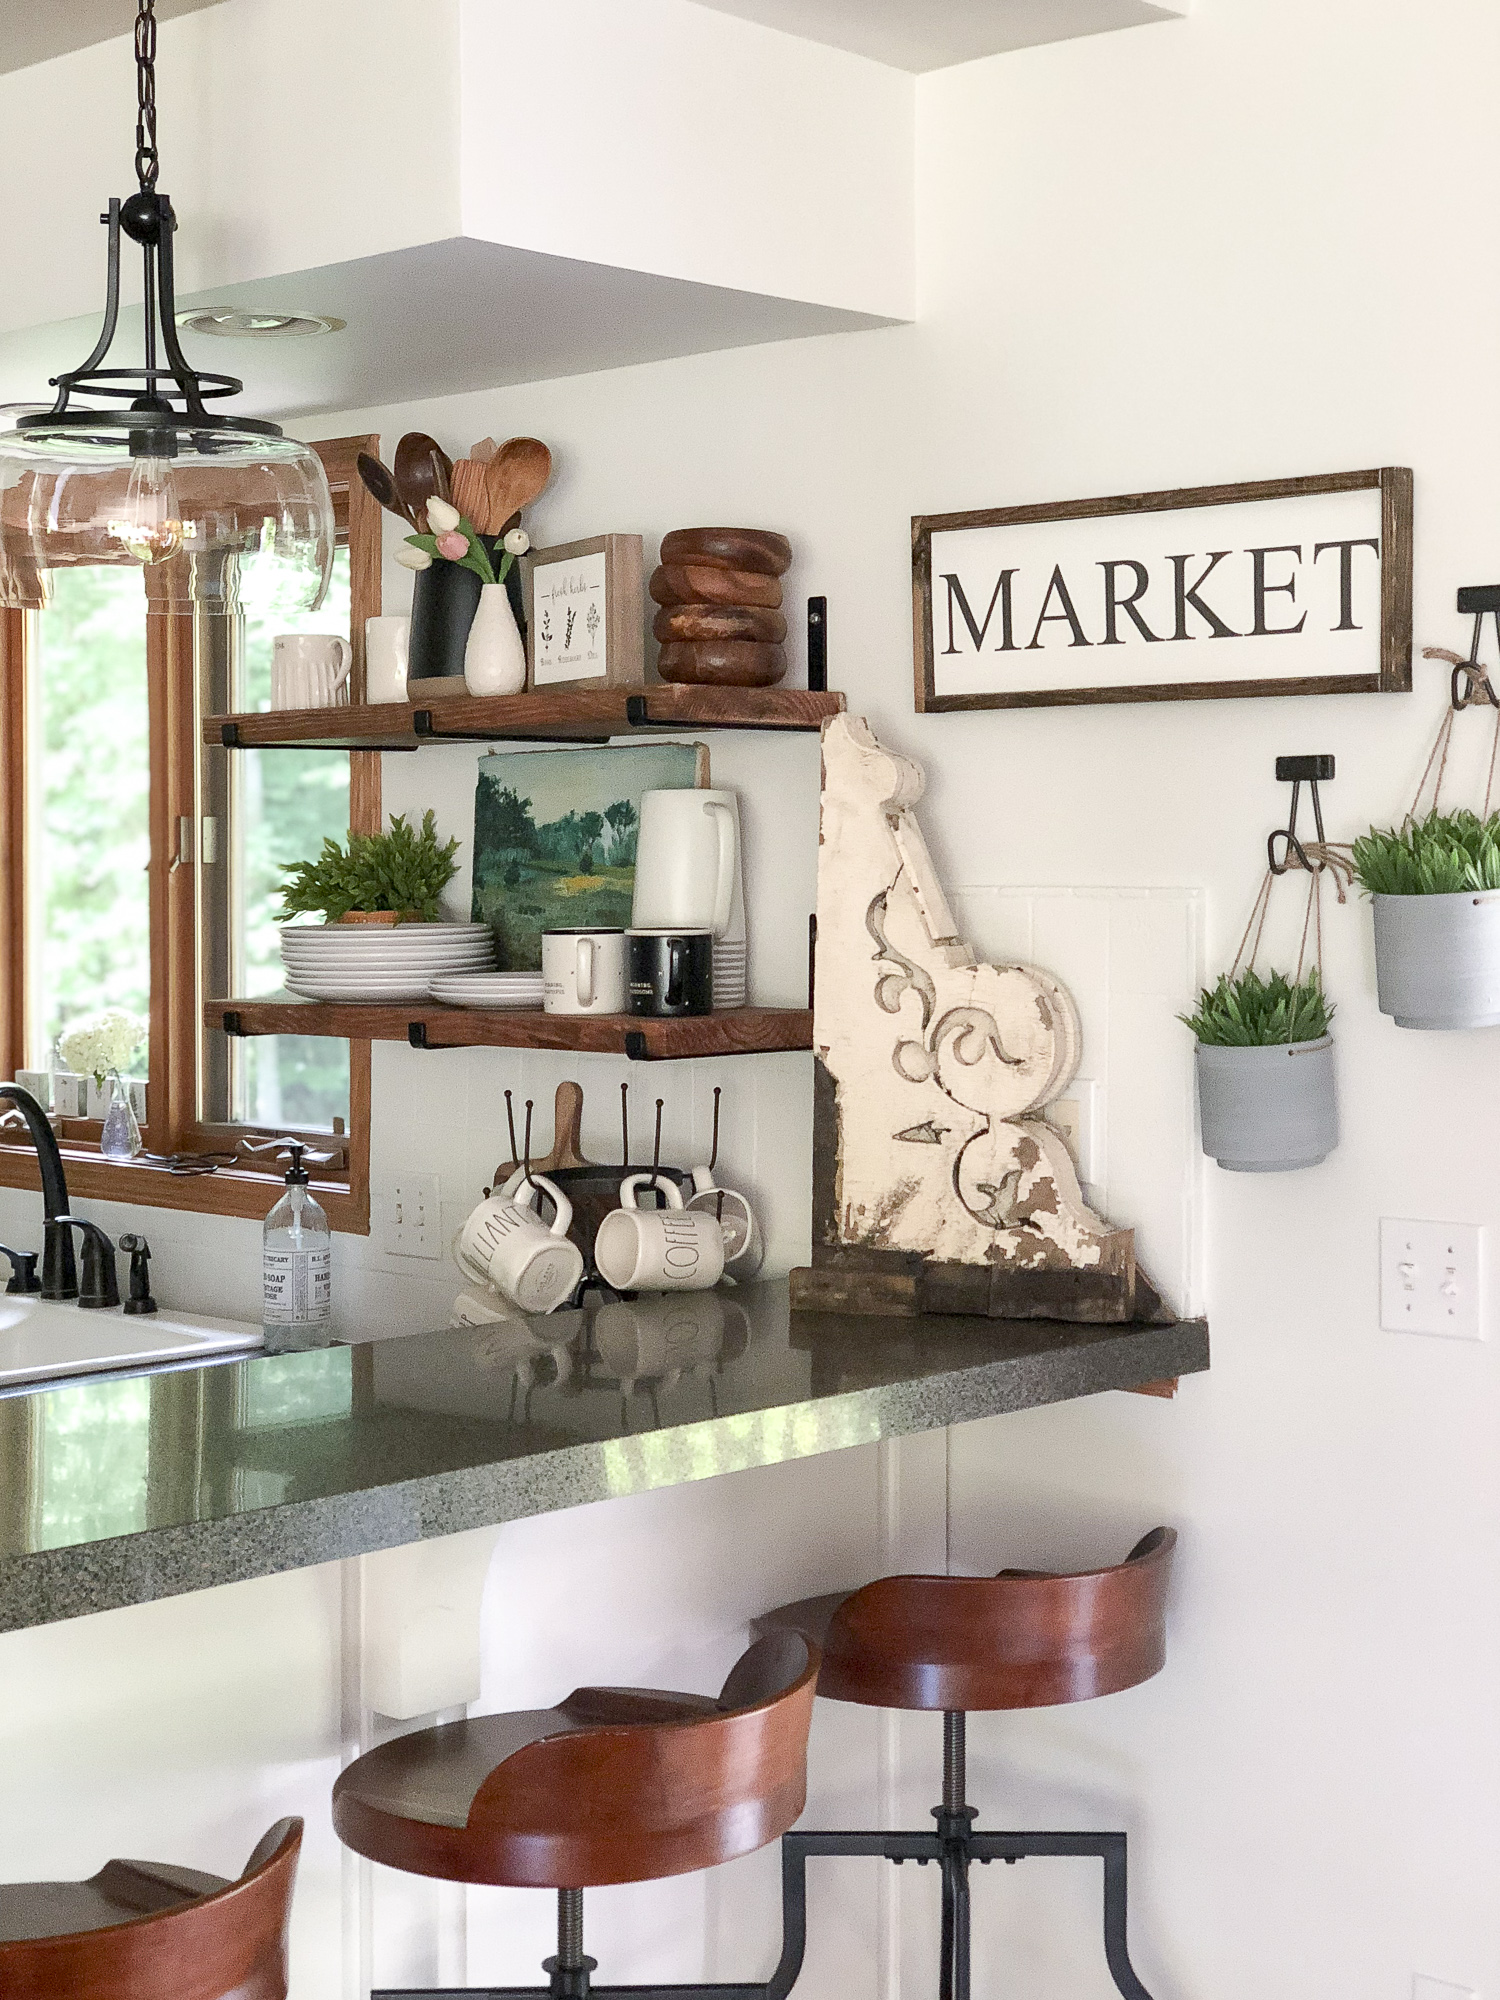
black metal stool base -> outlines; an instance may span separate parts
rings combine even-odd
[[[782,1838],[783,1948],[778,1965],[768,1981],[600,1986],[590,1983],[596,1962],[582,1954],[582,1891],[559,1891],[559,1952],[543,1966],[550,1976],[547,1986],[446,1989],[375,1989],[370,2000],[787,2000],[802,1969],[806,1939],[806,1860],[811,1856],[861,1856],[939,1866],[942,1891],[941,2000],[970,2000],[970,1917],[969,1872],[972,1865],[1046,1857],[1097,1858],[1103,1862],[1103,1932],[1107,1967],[1123,2000],[1153,2000],[1131,1965],[1127,1943],[1127,1836],[1122,1832],[977,1832],[973,1826],[978,1812],[966,1803],[966,1717],[957,1712],[945,1714],[943,1805],[933,1809],[935,1830],[911,1832],[793,1831]]]

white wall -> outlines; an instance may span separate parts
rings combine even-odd
[[[829,595],[832,679],[930,773],[928,838],[949,882],[1206,889],[1210,966],[1228,958],[1256,885],[1264,834],[1287,800],[1271,775],[1276,753],[1327,749],[1340,761],[1326,804],[1335,837],[1400,813],[1415,785],[1445,692],[1440,672],[1418,665],[1414,695],[915,718],[911,711],[907,520],[913,512],[1405,462],[1415,468],[1417,641],[1462,644],[1453,589],[1494,578],[1497,275],[1483,253],[1497,191],[1488,116],[1500,67],[1500,17],[1480,0],[1203,0],[1187,22],[980,62],[918,84],[920,322],[915,327],[685,361],[406,410],[339,416],[328,430],[420,422],[447,442],[527,430],[557,447],[560,473],[534,524],[541,537],[729,518],[783,527],[799,550],[788,596]],[[1113,1396],[954,1432],[948,1521],[929,1499],[922,1517],[961,1565],[1116,1556],[1158,1518],[1184,1531],[1168,1670],[1149,1687],[1098,1705],[975,1723],[975,1796],[993,1823],[1127,1824],[1136,1836],[1135,1957],[1156,2000],[1406,2000],[1414,1971],[1500,1995],[1500,1749],[1490,1668],[1500,1643],[1497,1347],[1388,1336],[1378,1328],[1375,1231],[1381,1214],[1499,1223],[1491,1141],[1500,1101],[1496,1038],[1401,1033],[1375,1011],[1368,911],[1354,902],[1329,921],[1328,980],[1336,1000],[1344,1142],[1325,1167],[1287,1178],[1206,1177],[1204,1197],[1214,1368],[1168,1405]],[[1088,1871],[1035,1862],[979,1881],[981,1982],[1052,2000],[1106,1996]],[[409,1143],[434,1158],[461,1118],[476,1152],[469,1085],[494,1097],[521,1065],[501,1055],[429,1058],[383,1051],[376,1103],[412,1106],[439,1064],[467,1064]],[[798,1576],[811,1495],[785,1468],[746,1517],[773,1552],[755,1585],[772,1596]],[[667,1565],[703,1539],[734,1560],[745,1537],[729,1518],[640,1508],[639,1561]],[[795,1121],[780,1152],[758,1140],[754,1174],[806,1184],[804,1079],[789,1069],[756,1130]],[[734,780],[803,804],[797,752],[744,740]],[[645,1679],[693,1622],[684,1600],[647,1633],[622,1624],[619,1659]],[[535,1636],[492,1613],[496,1698]],[[564,1515],[532,1530],[566,1565],[587,1523]],[[476,1918],[472,1977],[499,1976],[488,1918]],[[1482,765],[1487,729],[1464,725],[1460,780]],[[809,876],[787,869],[788,934],[800,926]],[[439,803],[457,825],[467,801],[456,759]],[[416,758],[390,778],[393,799],[433,767]],[[377,1153],[390,1160],[406,1135],[378,1121]],[[868,1989],[828,1977],[811,1996]]]

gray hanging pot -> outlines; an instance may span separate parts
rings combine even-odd
[[[1415,1029],[1462,1029],[1500,1025],[1500,891],[1428,895],[1374,895],[1373,904],[1379,1010],[1394,1017],[1397,1026]]]
[[[1332,1036],[1313,1041],[1265,1046],[1231,1047],[1197,1044],[1196,1069],[1203,1150],[1224,1169],[1245,1172],[1270,1172],[1294,1170],[1319,1164],[1337,1144],[1339,1133]]]

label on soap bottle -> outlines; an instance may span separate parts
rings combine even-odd
[[[263,1255],[263,1324],[269,1326],[302,1326],[328,1324],[331,1319],[331,1251],[327,1247],[303,1251],[265,1251]]]

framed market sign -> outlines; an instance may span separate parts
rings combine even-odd
[[[1406,467],[913,518],[913,592],[916,708],[921,711],[1304,694],[1410,691],[1412,617],[1412,474]]]

